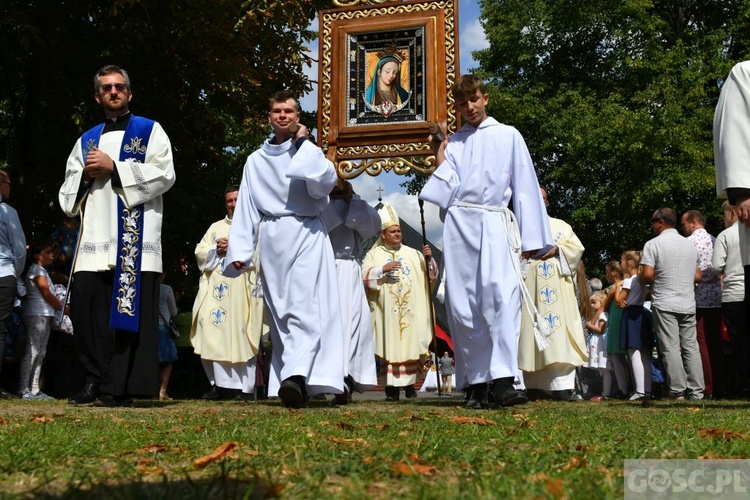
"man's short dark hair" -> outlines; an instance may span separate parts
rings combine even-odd
[[[94,86],[95,92],[98,92],[100,84],[101,77],[114,73],[117,73],[123,76],[125,85],[130,89],[130,81],[128,73],[123,69],[118,66],[114,65],[106,65],[97,72],[94,77]]]
[[[282,90],[274,93],[269,100],[268,111],[271,111],[275,103],[283,103],[290,99],[293,99],[295,103],[295,108],[298,113],[301,111],[299,103],[297,98],[295,94],[288,90]]]
[[[663,220],[666,226],[671,228],[675,228],[677,223],[676,214],[674,210],[668,207],[664,207],[657,209],[654,215],[654,218]]]
[[[452,96],[457,101],[461,99],[474,94],[478,90],[483,96],[486,92],[486,87],[482,79],[472,74],[458,76],[451,89]]]
[[[225,195],[229,193],[239,191],[239,186],[237,185],[229,185],[225,190]]]
[[[690,210],[685,212],[688,222],[693,222],[697,221],[704,228],[706,224],[706,219],[700,211],[696,210]]]

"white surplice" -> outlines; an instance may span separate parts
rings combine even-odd
[[[726,190],[732,188],[750,189],[750,61],[744,61],[734,66],[723,85],[715,113],[713,128],[717,194],[721,197],[726,197]],[[739,233],[742,262],[744,266],[750,265],[750,229],[741,224]]]
[[[102,175],[94,179],[86,201],[77,258],[73,272],[84,271],[98,272],[113,270],[116,264],[119,215],[117,201],[118,195],[129,209],[143,203],[143,238],[141,260],[141,272],[162,272],[161,230],[163,213],[162,195],[168,191],[175,182],[175,173],[170,142],[162,127],[154,122],[144,162],[120,161],[120,150],[123,145],[124,131],[113,131],[101,135],[98,148],[110,156],[113,160],[122,185],[115,188],[109,175]],[[80,200],[76,200],[82,182],[84,163],[80,137],[68,158],[64,183],[59,190],[59,204],[68,217],[76,217],[80,211]]]
[[[510,250],[504,214],[496,210],[507,207],[512,195],[514,212],[520,228],[522,251],[549,247],[552,242],[545,207],[531,158],[521,135],[516,129],[488,117],[477,127],[467,124],[450,137],[445,153],[445,160],[432,175],[420,193],[420,198],[439,206],[444,223],[443,239],[445,272],[446,304],[451,335],[454,341],[457,386],[461,383],[477,384],[505,377],[516,377],[518,370],[518,340],[521,324],[521,289],[512,259],[519,260],[519,254]]]
[[[343,350],[345,375],[351,375],[354,380],[356,390],[362,392],[377,387],[371,317],[363,283],[361,265],[359,258],[362,252],[361,242],[376,234],[380,228],[380,217],[376,210],[355,194],[349,202],[339,199],[333,200],[321,216],[327,226],[336,261],[341,307],[341,313],[344,331],[344,343]]]
[[[251,267],[257,243],[259,273],[261,277],[269,322],[273,353],[268,396],[276,396],[282,380],[299,375],[305,377],[308,395],[324,392],[338,394],[343,393],[343,334],[338,287],[334,258],[326,227],[318,216],[329,203],[328,195],[338,180],[333,165],[313,143],[305,141],[298,151],[290,139],[282,144],[273,144],[270,139],[249,156],[245,165],[229,239],[224,276],[235,276],[241,273],[231,264],[237,260]]]

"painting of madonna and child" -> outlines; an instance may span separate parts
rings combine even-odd
[[[350,39],[351,58],[349,66],[349,106],[347,119],[348,125],[364,125],[395,122],[412,122],[424,120],[424,93],[425,79],[424,75],[423,30],[403,30],[396,32],[381,32],[356,35]]]

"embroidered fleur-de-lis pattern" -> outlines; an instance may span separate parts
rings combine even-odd
[[[548,286],[544,286],[539,292],[539,300],[545,304],[550,305],[557,301],[557,294],[556,290]]]
[[[213,325],[218,327],[226,320],[227,313],[224,309],[219,307],[215,309],[210,312],[210,320]]]
[[[547,261],[541,261],[537,266],[537,273],[540,278],[548,279],[554,276],[554,265]]]
[[[551,312],[548,312],[543,318],[548,324],[552,330],[555,330],[559,328],[561,324],[559,316]]]
[[[222,300],[228,296],[229,292],[229,286],[224,282],[220,282],[214,286],[213,293],[213,297],[218,300]]]
[[[96,143],[97,142],[93,139],[89,139],[86,143],[86,144],[83,151],[83,159],[85,163],[85,161],[89,152],[95,147]]]
[[[135,207],[130,209],[125,209],[124,214],[121,218],[121,222],[123,226],[122,245],[122,249],[119,256],[120,262],[120,274],[118,283],[117,302],[117,307],[119,312],[131,316],[135,316],[135,304],[134,299],[136,295],[136,283],[139,253],[138,244],[139,240],[140,226],[143,212],[140,207]]]

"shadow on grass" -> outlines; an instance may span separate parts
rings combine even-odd
[[[237,471],[229,472],[224,466],[217,476],[195,480],[188,477],[181,479],[168,479],[162,476],[161,480],[154,476],[133,482],[116,484],[93,484],[87,479],[64,485],[47,485],[29,493],[29,498],[56,499],[132,499],[137,498],[160,499],[250,499],[277,498],[284,489],[283,485],[271,483],[259,478],[237,478]]]

